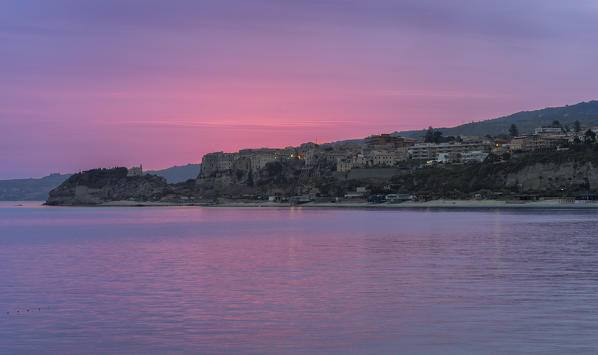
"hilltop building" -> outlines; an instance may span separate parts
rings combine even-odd
[[[138,167],[132,167],[127,169],[127,176],[141,176],[143,175],[143,171],[141,163]]]

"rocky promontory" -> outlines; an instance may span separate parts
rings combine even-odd
[[[160,202],[184,197],[189,200],[192,193],[193,179],[190,189],[187,183],[173,184],[168,184],[165,178],[154,175],[128,176],[128,169],[123,167],[108,169],[95,169],[78,173],[73,175],[59,186],[50,192],[46,205],[98,205],[109,202],[115,201]]]

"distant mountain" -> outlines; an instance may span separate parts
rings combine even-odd
[[[70,174],[51,174],[51,175],[41,178],[16,179],[8,180],[0,180],[0,200],[5,201],[44,201],[47,199],[49,191],[50,191],[61,184],[71,176]]]
[[[147,171],[144,173],[151,174],[161,176],[165,178],[169,184],[183,182],[189,179],[195,179],[199,175],[200,169],[201,164],[188,164],[184,166],[174,166],[163,170]]]
[[[558,120],[563,126],[568,125],[572,130],[577,119],[584,126],[598,126],[598,101],[590,101],[562,107],[554,107],[531,111],[525,111],[502,117],[493,119],[465,124],[450,128],[438,128],[442,132],[444,136],[455,136],[459,135],[468,136],[483,136],[488,135],[495,136],[502,133],[507,133],[511,124],[515,124],[518,128],[521,134],[533,133],[534,129],[543,126],[549,126],[553,121]],[[416,130],[414,131],[404,131],[391,133],[394,135],[399,135],[412,138],[417,138],[425,134],[425,130]]]
[[[434,127],[434,129],[442,131],[444,136],[484,136],[488,135],[495,136],[502,133],[507,134],[510,127],[513,122],[518,128],[520,134],[526,134],[533,133],[534,129],[543,126],[549,126],[553,121],[557,120],[563,125],[573,129],[575,120],[578,120],[582,126],[598,126],[598,101],[594,101],[584,102],[573,105],[569,105],[562,107],[555,107],[532,111],[524,111],[507,116],[476,122],[461,125],[449,128],[440,128]],[[399,135],[405,137],[416,139],[425,135],[427,129],[406,131],[392,132],[391,135]],[[355,143],[362,146],[364,139],[352,139],[333,142],[329,144]]]

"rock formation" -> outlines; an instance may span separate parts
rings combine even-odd
[[[127,176],[127,168],[114,168],[112,169],[96,169],[74,174],[58,187],[51,191],[48,199],[46,205],[95,205],[111,201],[122,201],[126,200],[143,202],[148,201],[160,201],[166,196],[173,193],[173,188],[167,184],[165,179],[154,175],[134,176]]]

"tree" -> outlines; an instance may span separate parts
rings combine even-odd
[[[595,133],[590,129],[589,129],[585,132],[584,137],[585,135],[585,142],[588,143],[594,143],[596,140],[596,133]]]
[[[580,132],[581,130],[581,125],[579,121],[580,120],[576,120],[574,123],[574,131],[576,132]]]
[[[437,130],[433,132],[433,142],[436,143],[441,143],[442,141],[442,132],[438,130]]]
[[[433,130],[432,126],[429,126],[424,137],[424,141],[427,143],[429,143],[433,142],[434,138],[434,128]]]
[[[556,128],[560,128],[561,126],[560,122],[558,120],[554,120],[551,125],[551,127]]]
[[[513,137],[519,136],[519,132],[517,127],[514,123],[510,126],[509,130],[509,134],[512,138]]]

